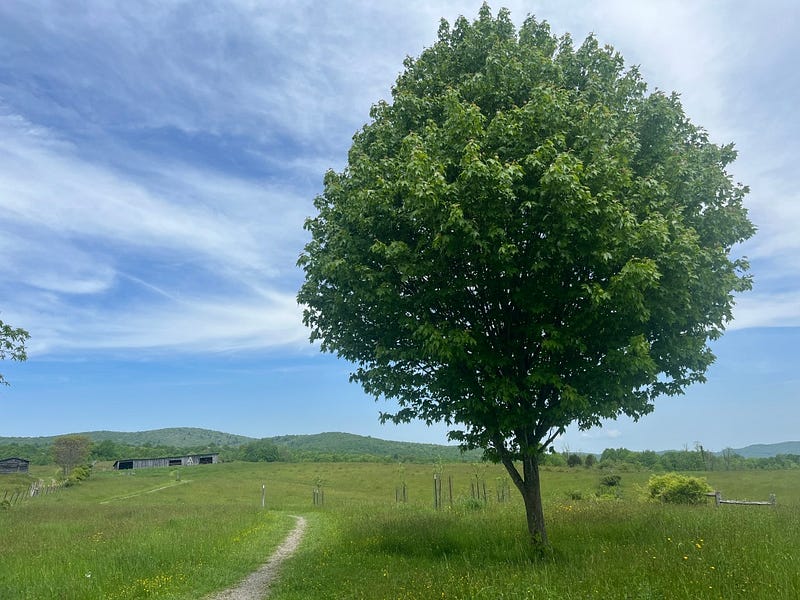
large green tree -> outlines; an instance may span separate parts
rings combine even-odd
[[[345,171],[326,173],[323,193],[314,201],[318,214],[305,223],[312,236],[299,260],[306,277],[298,295],[313,340],[357,366],[350,377],[371,394],[397,400],[399,409],[382,420],[446,422],[450,438],[503,464],[524,498],[529,531],[535,543],[547,543],[540,491],[539,463],[543,453],[572,422],[586,429],[623,414],[636,419],[652,411],[655,397],[680,393],[687,385],[701,381],[713,358],[707,342],[720,336],[732,315],[733,293],[750,288],[745,260],[731,258],[731,248],[755,232],[742,203],[747,188],[734,183],[725,168],[736,156],[732,145],[717,145],[685,116],[677,95],[649,93],[636,68],[626,69],[621,56],[590,37],[576,49],[568,36],[554,37],[547,24],[529,17],[518,31],[504,9],[494,17],[485,4],[475,21],[442,22],[436,43],[415,59],[407,59],[388,101],[373,106],[370,122],[355,135]]]
[[[0,320],[0,360],[9,359],[19,361],[25,361],[27,357],[25,346],[25,342],[29,339],[29,334],[26,330],[19,328],[15,328],[7,324]],[[0,373],[0,384],[5,385],[9,384]]]
[[[85,464],[90,454],[92,442],[89,437],[81,435],[68,435],[55,438],[53,442],[53,457],[56,464],[61,467],[64,475],[68,475],[72,469],[77,466]]]

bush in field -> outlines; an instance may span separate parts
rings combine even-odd
[[[482,499],[469,496],[463,496],[458,499],[455,508],[460,509],[465,512],[472,511],[482,510],[486,508],[486,503]]]
[[[647,490],[651,499],[674,504],[697,504],[704,501],[706,493],[713,491],[704,478],[681,475],[677,473],[668,473],[663,475],[652,475],[648,481]]]
[[[580,466],[584,463],[580,455],[572,453],[568,456],[567,460],[567,464],[570,468]]]
[[[609,474],[607,475],[603,475],[600,479],[600,484],[601,488],[609,488],[616,487],[620,486],[621,480],[621,476],[616,474]]]
[[[67,487],[74,485],[90,477],[91,472],[90,467],[86,466],[78,466],[72,469],[66,482]]]
[[[601,499],[621,499],[622,497],[621,476],[617,474],[607,474],[600,477],[599,488],[597,492],[597,497]]]

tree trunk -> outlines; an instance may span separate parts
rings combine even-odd
[[[512,479],[522,495],[526,512],[527,525],[532,544],[543,547],[548,545],[548,541],[545,526],[541,494],[538,455],[525,455],[522,462],[523,469],[522,476],[513,462],[510,458],[503,457],[502,461]]]

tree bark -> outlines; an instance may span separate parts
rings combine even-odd
[[[533,545],[543,547],[549,545],[545,526],[541,493],[538,459],[538,455],[530,455],[526,454],[522,461],[523,471],[521,475],[510,457],[502,455],[501,459],[512,480],[522,495],[525,507],[528,531]]]

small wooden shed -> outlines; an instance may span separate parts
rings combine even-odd
[[[115,461],[113,468],[116,470],[124,470],[161,467],[190,466],[205,464],[214,464],[218,463],[218,454],[214,453],[208,454],[199,454],[176,457],[149,458],[141,459],[124,459]]]
[[[0,474],[27,473],[29,470],[30,461],[28,460],[16,457],[9,457],[11,458],[0,459]]]

